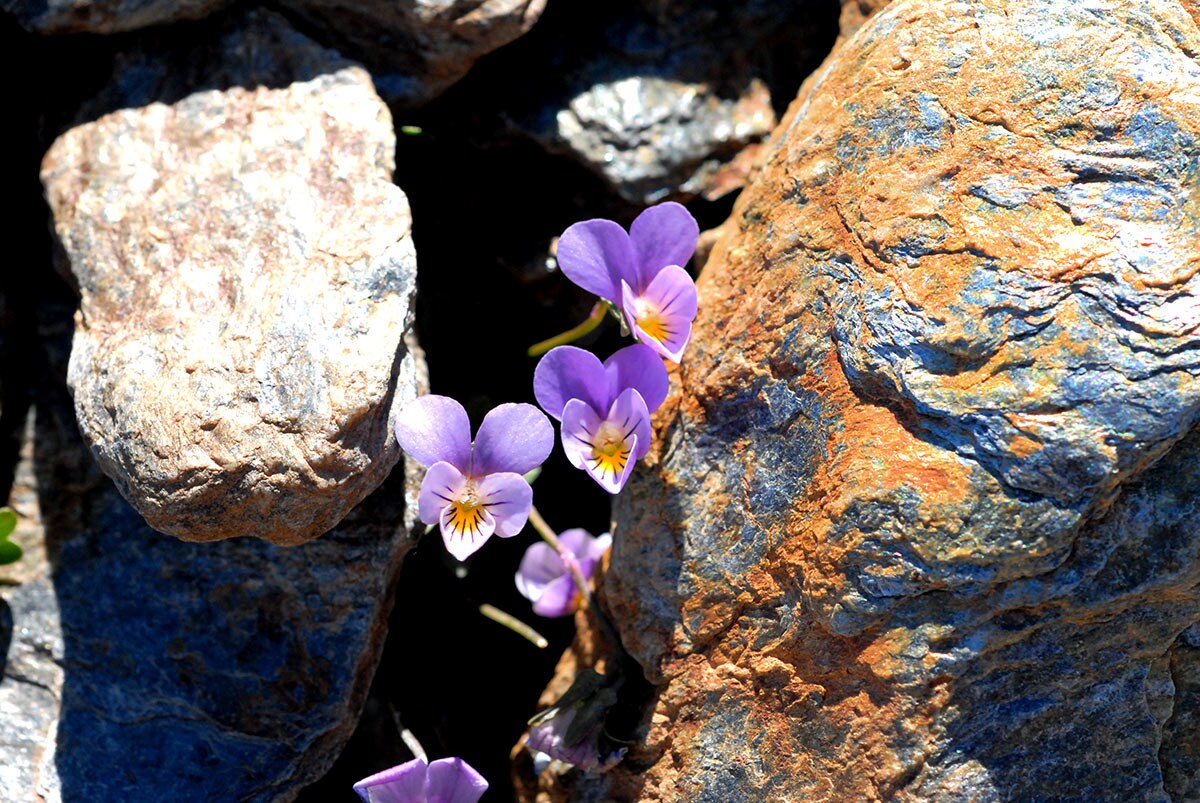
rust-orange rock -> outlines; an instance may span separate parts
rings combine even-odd
[[[624,643],[656,689],[637,747],[611,774],[539,779],[546,799],[671,801],[1188,800],[1200,783],[1189,724],[1198,717],[1195,623],[1200,620],[1200,435],[1190,434],[1200,410],[1200,64],[1200,30],[1187,8],[1173,1],[897,0],[874,16],[809,80],[773,139],[775,151],[735,209],[704,271],[695,337],[657,427],[657,448],[617,502],[614,551],[604,590]]]

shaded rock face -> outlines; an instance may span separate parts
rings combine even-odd
[[[154,529],[200,542],[250,534],[282,545],[304,542],[328,530],[383,480],[400,455],[388,425],[390,413],[404,399],[396,390],[414,288],[415,262],[406,197],[391,182],[394,142],[390,116],[363,69],[336,65],[332,71],[284,87],[201,91],[169,105],[159,103],[119,111],[66,132],[47,153],[41,172],[58,231],[82,296],[69,373],[80,425],[101,466]]]
[[[545,29],[553,32],[539,60],[556,79],[547,81],[543,65],[537,76],[547,89],[532,109],[517,103],[514,121],[546,147],[570,155],[602,177],[627,203],[648,204],[667,197],[715,199],[741,187],[761,142],[777,123],[771,90],[787,85],[786,101],[809,66],[828,50],[824,34],[833,27],[834,4],[756,0],[750,3],[644,2],[614,3],[602,11],[593,8],[551,9]],[[795,73],[780,69],[781,64],[795,65]]]
[[[396,471],[323,539],[288,549],[250,538],[194,545],[152,531],[100,471],[77,430],[74,405],[65,385],[74,305],[47,265],[44,286],[10,301],[32,306],[38,326],[32,345],[42,369],[27,378],[37,414],[30,422],[10,501],[21,515],[16,537],[25,549],[23,560],[0,569],[0,801],[229,800],[288,801],[333,766],[355,727],[384,643],[398,571],[415,533],[415,469]],[[424,384],[424,367],[410,352],[403,360],[396,392],[409,400]]]
[[[544,0],[369,0],[285,0],[284,5],[312,26],[322,30],[330,43],[345,53],[369,65],[380,92],[391,103],[410,108],[430,100],[467,73],[478,58],[524,34],[535,23],[546,5]]]
[[[577,800],[1186,800],[1197,790],[1195,622],[1200,621],[1200,437],[1193,431],[1200,401],[1200,237],[1196,188],[1200,179],[1200,32],[1188,10],[1174,2],[896,1],[872,18],[808,81],[779,130],[764,171],[740,199],[704,271],[694,340],[657,427],[657,448],[616,503],[613,559],[603,589],[626,646],[659,689],[642,745],[603,779],[566,777],[555,794]]]
[[[230,4],[233,0],[0,0],[0,8],[16,16],[26,29],[45,34],[95,33],[108,34],[134,30],[144,27],[200,18]]]

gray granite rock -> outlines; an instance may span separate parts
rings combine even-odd
[[[101,466],[153,528],[196,541],[251,535],[285,545],[321,536],[382,481],[399,457],[388,419],[408,391],[399,374],[414,290],[415,262],[407,200],[392,181],[394,142],[391,119],[365,72],[308,42],[308,56],[291,54],[303,40],[267,14],[252,16],[260,22],[225,33],[216,49],[240,58],[217,69],[247,85],[196,92],[176,101],[122,109],[64,133],[46,155],[41,172],[58,232],[82,297],[69,371],[80,425]],[[281,89],[256,85],[260,76],[279,77],[275,46],[284,44],[283,65],[304,64],[306,74]],[[329,72],[312,69],[325,56]],[[113,92],[129,95],[119,81]]]
[[[398,569],[415,533],[415,468],[396,472],[323,539],[297,547],[278,547],[253,538],[198,545],[163,537],[149,528],[97,468],[75,427],[73,405],[64,384],[70,315],[51,309],[39,343],[51,365],[49,381],[36,387],[37,420],[18,470],[12,503],[23,515],[15,538],[27,550],[22,562],[0,570],[0,663],[0,799],[17,801],[216,800],[288,801],[329,770],[354,729],[383,646]],[[423,381],[423,368],[410,356],[405,359],[398,392],[411,397]]]
[[[759,146],[777,122],[771,92],[782,88],[788,99],[803,75],[827,50],[836,21],[814,5],[767,0],[739,3],[665,2],[646,0],[629,7],[554,9],[547,16],[538,50],[528,58],[529,79],[545,87],[534,102],[515,105],[512,115],[517,125],[550,150],[567,153],[601,176],[625,200],[640,205],[667,198],[718,197],[741,188],[757,154]]]

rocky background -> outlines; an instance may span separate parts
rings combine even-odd
[[[0,58],[13,78],[5,138],[9,266],[0,286],[0,483],[21,515],[22,562],[0,569],[0,800],[351,800],[353,780],[409,758],[398,729],[411,728],[433,757],[461,755],[492,782],[485,801],[1196,800],[1200,795],[1200,568],[1196,460],[1200,148],[1200,9],[1190,0],[721,1],[417,0],[232,2],[0,1]],[[657,447],[611,510],[616,547],[600,588],[635,676],[620,701],[630,754],[609,774],[533,772],[519,744],[527,717],[580,667],[619,656],[586,622],[537,622],[552,644],[541,652],[476,614],[482,601],[525,615],[511,579],[528,538],[492,544],[461,568],[413,525],[414,471],[388,437],[393,411],[426,388],[461,399],[475,415],[502,401],[531,401],[529,344],[578,323],[592,303],[554,271],[553,240],[572,221],[604,215],[627,223],[648,203],[684,201],[701,222],[701,309],[693,343],[657,422]],[[609,500],[556,455],[536,484],[538,506],[555,527],[610,528]],[[610,331],[591,344],[604,353],[618,342]]]

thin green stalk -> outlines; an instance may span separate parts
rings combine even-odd
[[[571,343],[585,336],[597,328],[604,318],[607,308],[604,302],[598,302],[586,320],[573,328],[553,337],[533,345],[527,351],[528,357],[536,357],[541,356],[555,347]]]
[[[526,639],[542,650],[548,646],[548,641],[539,633],[527,624],[508,613],[489,604],[485,603],[479,606],[479,612],[487,618],[507,628]]]

